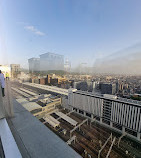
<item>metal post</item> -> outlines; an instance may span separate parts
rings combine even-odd
[[[100,155],[102,151],[108,142],[112,137],[112,132],[111,134],[104,144],[99,151],[98,156],[98,158],[100,158]]]
[[[137,138],[140,142],[141,138],[141,135],[138,131],[137,133]]]
[[[102,149],[102,142],[103,141],[99,140],[99,144]]]
[[[88,124],[88,119],[87,121],[87,126]]]
[[[108,158],[112,149],[113,146],[116,139],[116,137],[114,137],[114,138],[111,145],[107,154],[106,158]]]
[[[100,123],[102,123],[102,118],[100,118]]]
[[[78,128],[79,129],[81,125],[82,125],[89,120],[87,119],[83,121],[78,125],[76,126],[70,131],[70,138],[72,134],[72,132],[73,132]]]
[[[112,132],[111,134],[111,143],[112,141]]]
[[[118,141],[118,147],[119,149],[119,145],[121,140],[126,134],[127,133],[123,133],[120,137]]]
[[[79,132],[80,130],[80,125],[79,127]]]
[[[86,116],[86,112],[84,110],[84,116]]]
[[[112,128],[113,127],[113,123],[111,121],[110,123],[110,127]]]
[[[125,133],[125,128],[126,127],[122,126],[122,133]]]
[[[90,122],[90,127],[92,127],[92,123],[96,121],[96,118],[93,118]]]

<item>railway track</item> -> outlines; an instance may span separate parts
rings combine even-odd
[[[72,135],[76,135],[77,139],[76,144],[71,143],[73,144],[69,145],[71,146],[79,153],[84,157],[87,158],[89,153],[90,156],[91,155],[92,158],[97,158],[98,154],[98,152],[100,149],[100,145],[99,141],[101,141],[102,145],[103,145],[112,132],[113,133],[113,137],[115,137],[119,138],[119,134],[117,134],[108,129],[101,126],[100,125],[93,122],[91,125],[91,126],[84,124],[81,126],[80,131],[78,130],[74,131]],[[116,143],[113,145],[109,158],[130,158],[134,156],[138,150],[132,151],[134,148],[135,147],[130,146],[127,141],[125,141],[121,140],[120,144],[120,148],[117,147],[117,143],[118,139],[116,139]],[[62,135],[50,127],[49,128],[53,131],[60,137],[65,141],[69,139],[69,134],[70,132],[74,127],[67,122],[62,119],[60,119],[60,126],[63,128],[67,130],[67,132],[66,136]],[[69,116],[73,119],[77,121],[79,123],[81,123],[85,118],[75,113],[71,113]],[[105,158],[107,154],[111,144],[110,140],[109,142],[101,152],[101,158]],[[19,97],[21,95],[16,92],[13,92],[15,98],[18,94]],[[127,149],[130,153],[131,150],[132,152],[132,154],[129,153],[127,156],[125,152]],[[62,112],[66,113],[70,112],[67,110],[62,110]],[[15,88],[19,88],[23,86],[19,85],[17,86],[15,86]],[[87,154],[84,154],[84,151],[87,152]],[[139,158],[140,154],[136,156]],[[34,92],[35,92],[32,88],[31,89]],[[31,88],[29,88],[26,90],[30,89]]]
[[[93,143],[97,145],[95,146],[100,146],[98,137],[100,137],[100,139],[103,145],[107,139],[108,138],[110,134],[106,131],[108,130],[104,131],[102,128],[96,127],[89,128],[88,125],[85,124],[81,126],[81,130],[86,133],[88,133],[86,134],[90,137],[89,139],[93,140]],[[112,157],[119,158],[126,157],[126,154],[125,156],[124,151],[119,151],[121,150],[116,148],[118,147],[114,146],[113,147],[114,150],[112,150],[109,157],[114,158]],[[103,154],[106,156],[110,147],[110,144],[107,144],[107,145],[103,151]],[[79,122],[81,121],[83,120],[81,120],[75,116],[71,115],[71,119],[72,118]],[[87,137],[86,135],[82,137]],[[118,154],[119,153],[121,154]]]

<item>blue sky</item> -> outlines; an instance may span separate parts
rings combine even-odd
[[[120,50],[133,45],[137,43],[141,43],[141,0],[4,0],[0,2],[0,63],[5,64],[16,63],[20,63],[23,67],[27,67],[27,59],[33,57],[37,57],[41,54],[48,52],[58,53],[63,55],[71,61],[73,67],[83,62],[88,63],[89,66],[92,66],[94,62],[98,59],[109,55]]]

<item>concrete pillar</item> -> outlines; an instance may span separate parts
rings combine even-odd
[[[126,127],[122,126],[122,133],[125,133],[125,128]]]
[[[113,122],[110,122],[110,126],[112,129],[113,125]]]
[[[140,142],[141,138],[141,135],[138,131],[137,133],[137,138]]]
[[[79,113],[79,109],[77,109],[77,113]]]
[[[100,123],[102,123],[102,118],[100,118]]]
[[[84,112],[84,116],[86,116],[86,112]]]

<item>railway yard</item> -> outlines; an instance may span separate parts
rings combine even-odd
[[[58,105],[56,111],[53,111],[37,117],[40,121],[57,135],[69,145],[84,158],[137,158],[141,158],[141,142],[137,142],[128,138],[128,137],[104,127],[99,124],[95,122],[95,119],[91,120],[86,117],[82,116],[78,114],[74,111],[70,111],[64,108]],[[17,99],[23,98],[28,99],[31,97],[38,95],[45,94],[45,92],[38,91],[38,89],[34,89],[25,87],[20,83],[16,82],[12,82],[12,93],[14,98]]]

